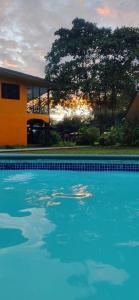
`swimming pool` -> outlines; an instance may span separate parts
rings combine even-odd
[[[101,170],[93,172],[87,170],[83,171],[53,169],[33,170],[20,168],[12,170],[0,170],[0,291],[2,300],[30,299],[39,300],[104,300],[139,299],[139,288],[138,284],[139,272],[138,264],[139,246],[139,176],[138,171]],[[131,164],[138,164],[138,162],[131,162]],[[119,162],[120,166],[124,162]]]

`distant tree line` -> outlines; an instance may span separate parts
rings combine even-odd
[[[123,113],[125,111],[135,92],[135,81],[137,76],[137,72],[139,64],[139,28],[127,27],[117,28],[114,30],[110,29],[112,28],[98,27],[95,23],[87,22],[83,19],[77,18],[73,20],[71,29],[62,28],[55,32],[56,39],[52,45],[51,51],[46,56],[46,69],[45,67],[46,78],[52,80],[55,84],[55,89],[53,92],[53,97],[56,104],[62,99],[70,99],[73,94],[77,95],[81,95],[89,100],[92,105],[96,107],[95,112],[97,117],[103,114],[104,122],[108,119],[108,115],[115,125],[117,118],[117,112]]]

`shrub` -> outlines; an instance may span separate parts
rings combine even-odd
[[[123,122],[122,122],[120,126],[110,128],[109,131],[104,132],[100,137],[99,140],[100,145],[107,145],[105,146],[112,145],[116,145],[118,144],[130,146],[138,146],[139,144],[139,123],[135,123],[135,122],[132,123],[125,121]]]
[[[135,146],[139,145],[139,122],[125,122],[121,125],[120,130],[120,140],[122,144],[128,145]]]
[[[64,120],[60,122],[55,125],[55,129],[62,135],[60,136],[64,136],[64,134],[69,134],[75,132],[77,132],[82,125],[82,122],[80,118],[78,117],[73,117],[72,119],[66,118],[64,118]]]
[[[54,130],[49,130],[51,131],[44,131],[40,134],[39,139],[39,144],[40,144],[44,146],[53,146],[57,145],[61,142],[61,138],[59,133]]]
[[[99,144],[103,146],[107,146],[111,145],[110,132],[105,132],[102,134],[101,135],[99,139]]]
[[[77,138],[77,144],[80,145],[94,145],[95,141],[96,143],[100,135],[100,132],[98,128],[94,127],[87,127],[86,126],[82,127],[79,131],[79,134]]]
[[[119,143],[119,129],[116,127],[111,127],[110,130],[105,132],[100,136],[99,141],[100,145],[108,146],[111,145],[117,145],[115,144]]]

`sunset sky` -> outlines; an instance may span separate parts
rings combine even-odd
[[[45,62],[43,58],[44,56],[50,48],[54,38],[54,32],[61,27],[66,27],[70,28],[72,20],[76,17],[83,18],[89,21],[97,23],[100,26],[110,26],[114,28],[118,26],[139,26],[139,0],[68,0],[0,0],[0,66],[9,68],[39,76],[44,77],[44,70]]]

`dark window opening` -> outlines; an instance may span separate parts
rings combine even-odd
[[[2,83],[2,98],[11,99],[19,100],[20,98],[20,90],[19,85],[16,84]]]
[[[31,113],[35,113],[46,114],[48,113],[48,101],[47,90],[46,88],[34,87],[28,87],[27,92],[27,112]]]
[[[36,119],[30,119],[29,121],[28,119],[27,126],[27,138],[28,144],[32,144],[41,145],[44,139],[45,139],[45,135],[46,135],[48,131],[48,127],[49,125],[42,120]]]

